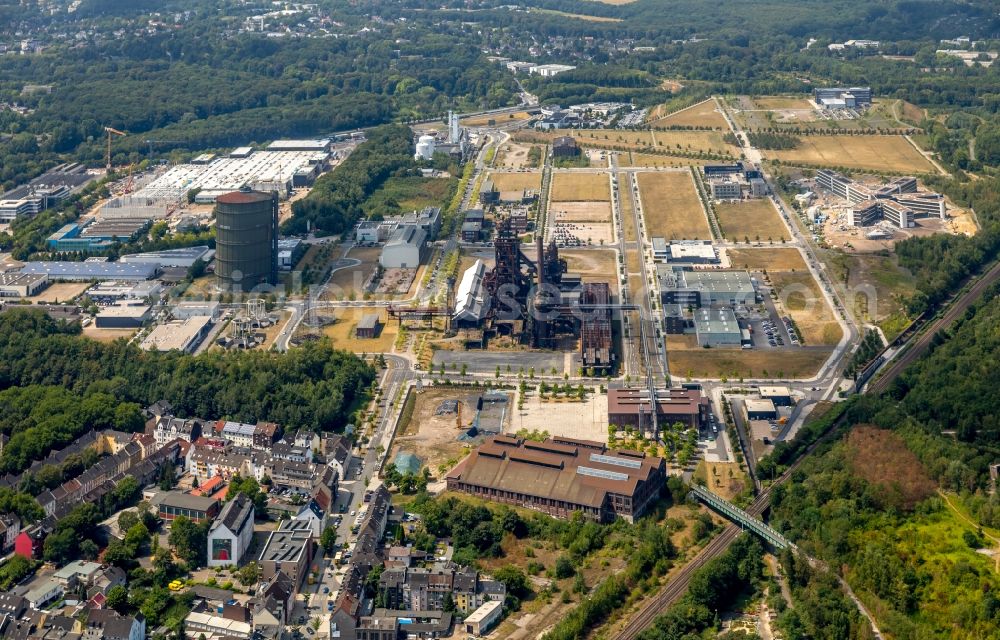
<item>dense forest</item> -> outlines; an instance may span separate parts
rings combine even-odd
[[[1000,498],[991,488],[989,466],[996,461],[998,432],[995,403],[990,387],[991,373],[1000,363],[997,326],[1000,315],[1000,291],[995,287],[948,332],[937,336],[930,353],[908,367],[887,393],[877,397],[862,396],[846,406],[845,422],[854,425],[845,436],[806,460],[789,483],[773,489],[771,523],[799,545],[802,550],[837,568],[876,613],[883,630],[899,638],[947,637],[965,639],[993,637],[1000,631],[1000,585],[991,560],[975,550],[992,545],[995,528],[1000,527]],[[789,638],[869,638],[870,630],[849,613],[853,608],[828,575],[810,569],[804,562],[783,558],[796,606],[778,619]],[[787,459],[798,447],[793,443],[762,462],[763,469]],[[838,414],[821,421],[818,429],[827,428]],[[809,431],[796,439],[815,439]],[[845,615],[830,616],[839,607]]]
[[[212,352],[196,356],[179,353],[146,352],[124,341],[105,344],[79,337],[79,325],[65,325],[29,309],[15,309],[0,315],[0,388],[3,399],[0,424],[11,439],[0,458],[0,466],[4,471],[17,470],[74,437],[87,428],[106,426],[131,430],[142,428],[137,409],[163,398],[170,402],[179,416],[209,419],[227,418],[249,422],[268,419],[291,429],[342,430],[367,395],[375,372],[354,355],[333,349],[328,342],[310,344],[283,354],[271,352]]]
[[[307,197],[294,203],[293,208],[294,217],[285,224],[283,230],[287,233],[303,233],[308,224],[319,231],[331,234],[345,231],[364,215],[362,205],[390,176],[420,175],[413,157],[412,135],[409,128],[403,125],[385,125],[369,132],[367,138],[344,162],[329,173],[320,177]]]

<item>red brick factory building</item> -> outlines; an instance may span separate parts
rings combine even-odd
[[[485,499],[534,509],[559,518],[568,518],[578,510],[588,519],[600,522],[610,522],[620,517],[630,522],[644,513],[656,500],[666,477],[666,465],[663,459],[632,451],[611,451],[601,442],[555,437],[539,442],[498,434],[489,438],[453,469],[446,477],[447,489],[468,493]]]

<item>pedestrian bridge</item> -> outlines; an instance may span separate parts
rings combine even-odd
[[[699,485],[692,485],[687,499],[701,501],[713,510],[734,523],[739,525],[742,529],[751,531],[775,548],[781,550],[793,545],[786,538],[771,527],[733,504]]]

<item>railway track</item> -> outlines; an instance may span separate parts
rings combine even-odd
[[[738,536],[741,530],[730,523],[723,531],[711,541],[689,562],[638,613],[633,616],[617,636],[618,640],[634,640],[655,618],[684,594],[695,571],[723,553]],[[900,357],[894,360],[878,378],[868,386],[865,393],[874,394],[883,393],[908,365],[925,353],[937,333],[950,325],[963,314],[989,287],[1000,279],[1000,261],[963,293],[958,296],[941,316],[930,322],[926,328]],[[835,435],[840,424],[835,424],[830,430],[811,445],[770,485],[762,491],[745,511],[754,516],[761,517],[770,506],[770,494],[773,488],[786,482],[816,449]]]

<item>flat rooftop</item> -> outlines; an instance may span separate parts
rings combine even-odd
[[[158,264],[134,264],[118,262],[77,262],[55,261],[26,262],[21,269],[21,273],[32,274],[45,274],[54,279],[101,280],[125,279],[130,280],[149,280],[158,274]]]
[[[193,316],[179,322],[175,321],[157,325],[141,343],[140,348],[150,351],[170,351],[175,349],[185,351],[189,350],[213,319],[209,316]]]
[[[741,330],[734,312],[730,309],[726,308],[716,309],[703,308],[696,310],[694,316],[694,320],[695,328],[697,333],[734,333],[738,334]]]
[[[748,398],[744,400],[744,405],[748,412],[775,412],[776,410],[773,401],[769,399],[760,399]]]
[[[251,186],[290,182],[298,170],[308,167],[315,156],[315,150],[301,151],[257,151],[245,157],[229,157],[217,158],[207,164],[184,164],[176,165],[134,195],[137,197],[181,199],[190,189],[198,188],[204,191],[224,193],[238,190],[245,185]]]
[[[669,246],[669,256],[671,260],[675,260],[696,259],[708,261],[717,261],[718,259],[715,249],[710,243],[671,243]]]

